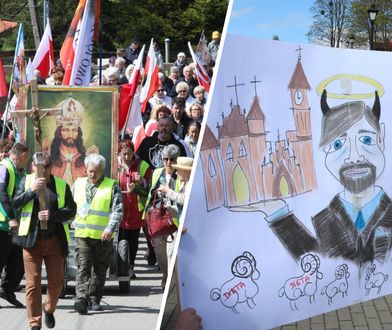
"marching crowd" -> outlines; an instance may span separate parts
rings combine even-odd
[[[71,237],[70,230],[74,230],[77,269],[74,308],[80,314],[87,314],[88,310],[99,311],[103,309],[100,303],[104,290],[106,274],[113,251],[113,239],[127,240],[129,249],[130,278],[138,277],[134,270],[141,228],[146,235],[148,248],[145,258],[151,267],[157,264],[162,273],[162,289],[165,286],[176,233],[153,236],[147,221],[151,209],[162,206],[176,227],[178,227],[202,122],[207,95],[205,89],[197,81],[193,63],[188,64],[184,53],[180,52],[168,76],[160,70],[158,88],[150,99],[143,119],[146,136],[136,151],[132,138],[132,129],[118,140],[118,174],[116,178],[105,177],[106,158],[96,153],[85,155],[83,162],[85,173],[70,185],[65,178],[52,175],[54,163],[53,155],[45,151],[31,155],[29,147],[21,141],[13,143],[12,135],[0,141],[0,237],[0,269],[4,274],[0,289],[0,297],[17,307],[24,308],[23,304],[16,299],[15,291],[25,275],[26,306],[29,326],[33,329],[41,329],[43,313],[45,325],[49,328],[55,327],[54,313],[64,282],[64,266]],[[107,85],[128,84],[136,60],[141,50],[139,38],[133,38],[130,48],[117,50],[116,55],[109,59],[109,67],[92,79],[91,85],[98,85],[100,78]],[[47,77],[42,77],[37,69],[34,73],[39,84],[61,85],[64,72],[62,64],[60,60]],[[214,65],[221,35],[215,30],[209,47],[211,58],[210,66]],[[47,277],[47,297],[42,302],[41,279],[42,260],[45,262]],[[73,136],[63,137],[61,127],[60,135],[65,145],[71,147],[76,142]],[[154,48],[158,66],[162,68],[163,60],[156,42]],[[69,126],[68,131],[77,135],[78,130],[71,127],[73,123],[62,122],[63,126]],[[186,328],[187,317],[187,313],[180,320],[179,329]],[[30,159],[32,159],[30,175],[25,173]],[[191,317],[192,322],[200,323],[200,318]]]

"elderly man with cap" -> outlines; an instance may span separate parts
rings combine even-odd
[[[76,256],[77,266],[76,285],[75,289],[76,293],[76,299],[74,303],[75,310],[80,314],[87,314],[89,304],[92,311],[102,311],[103,309],[100,304],[103,294],[107,270],[109,266],[113,250],[113,236],[118,227],[123,215],[122,195],[119,186],[116,181],[104,176],[104,172],[106,165],[106,161],[103,156],[96,154],[92,154],[85,158],[85,164],[87,171],[87,177],[79,178],[75,181],[73,188],[74,198],[77,204],[77,214],[74,221],[76,244]]]
[[[68,221],[76,215],[76,206],[69,187],[65,181],[50,174],[52,165],[50,155],[46,153],[36,153],[33,157],[32,168],[34,172],[21,179],[13,200],[15,208],[22,208],[22,214],[18,233],[21,246],[23,247],[23,254],[26,283],[26,305],[29,325],[33,329],[41,329],[43,310],[45,317],[45,323],[48,328],[54,328],[55,322],[54,313],[64,281],[64,266],[65,258],[68,253],[68,241],[70,237]],[[48,283],[46,300],[42,306],[41,275],[42,261],[45,262]],[[40,206],[38,194],[39,191],[45,191],[48,207],[44,210],[40,210]],[[42,164],[44,168],[44,177],[36,178],[37,164]],[[39,225],[41,221],[47,221],[47,229],[43,231]]]
[[[177,55],[177,59],[174,64],[174,66],[178,67],[179,69],[180,76],[183,78],[183,70],[185,66],[187,66],[186,56],[184,52],[179,52]]]
[[[52,169],[52,174],[63,179],[71,186],[78,176],[85,176],[85,167],[83,162],[86,154],[86,149],[83,140],[83,133],[81,128],[81,124],[83,119],[84,108],[82,104],[71,97],[60,103],[58,107],[62,109],[62,115],[57,116],[56,121],[56,128],[53,139],[51,143],[50,152],[53,164]]]
[[[210,53],[211,57],[211,61],[210,65],[215,65],[219,48],[221,35],[220,34],[218,31],[214,31],[212,34],[212,40],[208,45],[208,50]]]

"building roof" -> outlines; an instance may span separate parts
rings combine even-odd
[[[202,140],[201,150],[204,150],[213,148],[217,148],[219,147],[219,143],[218,141],[211,130],[208,125],[206,125],[204,133],[203,142]]]
[[[258,98],[257,96],[254,96],[247,118],[247,120],[261,120],[265,119],[265,116],[261,109]]]
[[[242,113],[239,104],[232,107],[231,112],[229,116],[223,119],[223,125],[219,129],[219,139],[229,137],[236,137],[241,136],[248,135],[249,130],[247,124],[245,120],[245,115]]]
[[[305,89],[310,90],[311,88],[306,77],[300,60],[298,60],[295,69],[288,86],[289,89]]]

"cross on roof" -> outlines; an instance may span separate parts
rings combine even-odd
[[[254,79],[250,81],[250,82],[254,84],[255,94],[256,97],[257,95],[257,93],[256,84],[263,81],[256,80],[256,75],[254,75]]]
[[[230,88],[233,87],[235,88],[236,100],[236,105],[240,105],[238,103],[238,95],[237,88],[238,86],[242,86],[246,84],[240,83],[242,84],[237,84],[236,77],[235,75],[234,78],[234,85],[231,85],[225,86]]]
[[[302,49],[300,45],[295,51],[298,52],[298,60],[301,60],[301,51],[303,48]]]

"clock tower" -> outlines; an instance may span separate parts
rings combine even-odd
[[[296,128],[298,137],[305,138],[311,138],[310,108],[309,107],[308,96],[307,91],[310,90],[310,86],[305,75],[301,62],[300,55],[299,57],[295,69],[288,87],[290,91],[292,107]]]
[[[301,56],[300,52],[301,48],[297,50],[299,52],[298,59],[295,69],[288,86],[291,98],[291,102],[296,130],[287,134],[303,174],[302,187],[304,191],[309,191],[317,187],[314,166],[312,142],[311,119],[311,115],[308,98],[308,92],[311,88],[304,72],[301,62]]]

